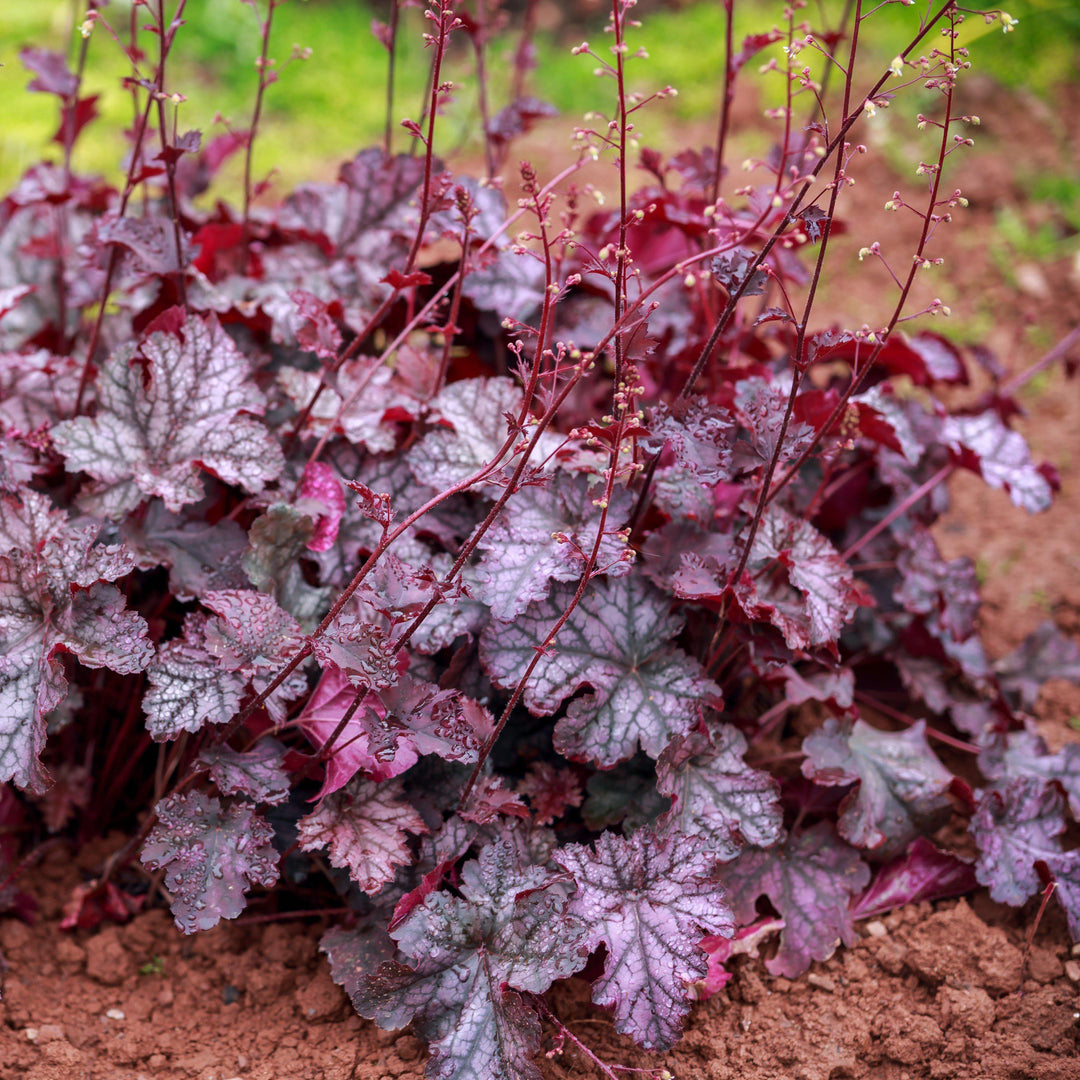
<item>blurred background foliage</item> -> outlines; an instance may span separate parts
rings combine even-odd
[[[255,176],[273,175],[272,198],[302,181],[333,176],[338,162],[383,138],[388,53],[371,33],[372,18],[387,18],[386,6],[347,0],[289,0],[275,10],[270,55],[276,59],[281,79],[268,90],[255,151]],[[650,57],[631,66],[632,88],[648,92],[672,84],[680,96],[640,115],[643,142],[668,150],[685,140],[696,145],[712,141],[723,63],[724,13],[722,0],[693,0],[677,4],[644,0],[635,12],[645,25],[627,35],[631,50],[644,45]],[[242,130],[249,123],[256,85],[254,61],[260,47],[257,12],[240,0],[189,0],[168,70],[168,88],[187,97],[178,114],[179,131],[196,128],[207,138],[224,130],[222,121]],[[80,40],[74,29],[86,14],[83,0],[11,0],[0,4],[0,96],[0,183],[6,191],[26,168],[43,157],[59,158],[59,147],[48,142],[57,127],[56,98],[24,92],[29,78],[17,52],[26,45],[56,49],[73,56]],[[1080,32],[1080,6],[1073,0],[1009,0],[1009,12],[1020,21],[1015,33],[1003,36],[1000,26],[970,16],[964,31],[976,67],[999,83],[1051,98],[1062,81],[1075,78]],[[529,92],[555,105],[565,117],[565,137],[587,111],[610,112],[613,84],[594,76],[592,58],[572,55],[569,48],[586,38],[604,55],[606,8],[599,0],[540,0],[537,64],[528,81]],[[99,93],[100,117],[85,131],[76,149],[74,167],[121,183],[125,127],[131,123],[132,99],[119,83],[131,68],[106,28],[97,26],[90,43],[83,93]],[[458,34],[446,75],[460,87],[438,130],[438,152],[445,157],[480,154],[474,57],[464,34]],[[408,150],[409,137],[396,121],[420,116],[428,72],[422,9],[413,6],[402,13],[393,117],[395,150]],[[919,0],[913,6],[887,5],[865,21],[861,32],[867,86],[910,37],[928,1]],[[493,112],[505,104],[523,0],[511,0],[508,27],[489,43],[490,97]],[[782,2],[735,0],[735,40],[782,20]],[[779,101],[783,83],[779,76],[764,77],[756,70],[768,51],[747,66],[741,79],[758,82],[762,107]],[[844,0],[814,0],[801,15],[818,25],[836,26]],[[125,38],[131,0],[113,0],[102,12]],[[238,160],[213,188],[214,196],[236,199],[240,181]],[[312,49],[311,60],[286,63],[294,45]]]

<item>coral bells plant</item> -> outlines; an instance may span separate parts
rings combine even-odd
[[[969,64],[956,3],[912,17],[893,64],[874,72],[859,51],[863,4],[834,26],[811,26],[795,4],[775,27],[718,51],[721,108],[715,146],[667,155],[637,145],[639,124],[674,91],[638,92],[641,31],[626,0],[615,0],[604,47],[575,49],[611,86],[611,114],[576,132],[562,172],[498,171],[515,139],[554,110],[523,92],[485,120],[482,179],[448,169],[437,155],[456,37],[471,39],[481,69],[495,14],[442,0],[425,12],[432,75],[422,118],[405,122],[411,153],[364,149],[329,182],[301,185],[276,206],[257,199],[250,154],[268,76],[272,10],[264,9],[255,124],[208,140],[178,124],[184,99],[165,80],[184,0],[169,17],[155,1],[124,29],[92,2],[83,35],[116,40],[133,64],[131,145],[120,187],[72,171],[72,148],[96,109],[62,56],[26,49],[31,90],[58,98],[60,160],[32,166],[0,205],[0,767],[5,906],[19,909],[18,849],[60,832],[80,844],[111,828],[129,837],[69,903],[65,926],[87,926],[163,900],[185,934],[256,909],[333,911],[321,946],[359,1013],[390,1029],[411,1024],[431,1047],[430,1077],[535,1078],[542,1035],[614,1076],[559,1020],[545,994],[558,980],[585,979],[619,1031],[657,1052],[676,1043],[693,1002],[723,987],[732,955],[761,950],[768,973],[794,978],[853,938],[855,921],[907,902],[961,894],[981,885],[1010,905],[1053,892],[1080,939],[1080,855],[1061,836],[1080,815],[1080,751],[1049,752],[1027,716],[1043,678],[1080,673],[1080,651],[1050,628],[995,665],[977,637],[978,590],[971,562],[943,559],[930,528],[947,507],[946,478],[969,469],[1033,514],[1050,506],[1057,479],[1011,427],[1020,382],[935,330],[947,306],[919,298],[939,261],[933,241],[966,203],[945,177],[976,119],[957,112],[956,86]],[[848,329],[817,311],[825,282],[856,272],[838,239],[869,228],[843,217],[868,111],[903,106],[908,88],[921,92],[924,160],[909,191],[886,193],[888,208],[919,223],[914,250],[868,241],[860,255],[887,271],[880,324]],[[746,64],[762,65],[781,93],[768,122],[776,144],[737,181],[728,167],[731,104]],[[234,152],[246,155],[243,207],[196,202]],[[964,399],[972,359],[988,367],[991,393]],[[531,16],[517,53],[527,69]],[[400,27],[376,29],[392,51]],[[1064,357],[1069,340],[1030,370]]]

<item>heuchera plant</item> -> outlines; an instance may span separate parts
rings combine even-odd
[[[359,1012],[387,1028],[412,1024],[431,1047],[430,1077],[534,1078],[543,1025],[614,1077],[562,1024],[543,995],[557,980],[585,976],[618,1029],[654,1051],[673,1046],[694,1000],[723,986],[730,956],[763,948],[769,973],[794,978],[853,938],[856,919],[985,885],[993,898],[1016,906],[1052,886],[1080,940],[1080,855],[1061,835],[1080,815],[1080,749],[1050,753],[1027,715],[1045,677],[1080,675],[1080,651],[1051,627],[994,665],[977,637],[978,588],[971,562],[943,559],[930,528],[946,508],[945,479],[968,468],[1033,514],[1049,507],[1057,479],[1010,426],[1023,376],[1006,379],[985,349],[962,349],[925,325],[944,303],[908,310],[916,282],[935,265],[934,236],[966,202],[943,176],[977,118],[958,114],[954,89],[968,64],[951,1],[920,19],[886,71],[859,64],[860,2],[845,25],[812,27],[793,6],[776,29],[725,45],[717,145],[667,156],[633,145],[645,97],[630,90],[631,3],[615,0],[608,48],[577,47],[613,85],[612,112],[557,175],[498,175],[513,139],[554,110],[524,93],[532,20],[526,17],[512,101],[490,117],[482,68],[494,13],[439,0],[426,13],[432,89],[408,153],[364,149],[331,182],[302,185],[277,206],[256,205],[250,148],[272,69],[267,57],[274,3],[264,12],[255,123],[208,140],[182,129],[164,71],[184,14],[181,0],[170,18],[151,2],[123,33],[92,2],[83,40],[110,32],[133,63],[131,147],[121,187],[72,171],[72,146],[96,108],[61,55],[24,50],[31,90],[58,98],[60,160],[33,166],[0,205],[0,760],[4,906],[27,915],[14,840],[64,831],[79,843],[118,826],[131,838],[70,901],[66,927],[126,916],[159,893],[188,934],[301,887],[338,917],[321,945]],[[814,299],[836,257],[844,207],[863,119],[911,85],[930,91],[918,188],[887,203],[921,225],[915,251],[863,248],[896,282],[879,325],[848,329],[818,317]],[[449,171],[435,155],[450,38],[475,46],[487,153],[480,179]],[[724,162],[737,74],[752,59],[781,82],[776,144],[737,187]],[[195,204],[232,152],[246,154],[244,207]],[[614,159],[614,206],[599,210],[580,170]],[[987,369],[992,391],[959,408],[973,358]],[[1031,370],[1064,357],[1069,340]]]

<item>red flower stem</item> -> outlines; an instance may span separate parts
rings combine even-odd
[[[260,55],[256,62],[258,73],[258,80],[251,124],[246,140],[243,191],[243,212],[241,242],[241,273],[246,275],[250,254],[250,207],[252,195],[252,171],[254,142],[260,120],[265,92],[271,81],[267,75],[269,68],[269,47],[273,12],[279,0],[268,0],[266,20],[260,24],[261,48]]]
[[[926,481],[902,500],[889,514],[876,524],[863,536],[848,547],[841,557],[844,562],[849,562],[858,552],[932,490],[947,479],[956,469],[955,464],[950,463],[944,466]]]
[[[726,18],[724,49],[724,87],[717,133],[713,180],[710,195],[710,202],[715,206],[719,197],[730,117],[731,107],[734,99],[735,81],[736,74],[733,68],[733,20],[735,0],[723,0]]]

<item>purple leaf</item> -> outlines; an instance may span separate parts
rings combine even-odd
[[[192,259],[192,248],[181,239],[181,251],[177,251],[177,234],[172,222],[164,217],[152,216],[139,218],[107,216],[97,226],[97,241],[102,244],[116,244],[124,248],[134,256],[137,263],[137,277],[159,277],[184,271]]]
[[[61,53],[43,49],[23,48],[18,55],[23,65],[36,76],[28,85],[27,90],[53,94],[63,98],[69,98],[77,92],[78,82],[76,77],[69,69],[65,58]]]
[[[348,785],[323,798],[315,810],[300,819],[297,826],[300,848],[306,852],[327,847],[331,866],[348,870],[353,881],[366,893],[375,894],[394,877],[395,868],[409,862],[412,856],[406,841],[406,832],[417,835],[429,832],[418,812],[404,799],[401,780],[378,783],[354,779]]]
[[[265,679],[301,647],[304,639],[294,618],[280,608],[271,597],[249,590],[224,590],[203,595],[203,604],[219,616],[212,619],[196,613],[186,619],[183,637],[164,643],[148,673],[149,688],[143,700],[148,730],[156,741],[171,739],[183,731],[197,732],[207,723],[225,723],[237,713],[246,688],[252,680]],[[302,674],[279,687],[266,705],[272,714],[284,710],[284,703],[307,689]]]
[[[974,870],[979,882],[989,887],[991,898],[1018,907],[1043,887],[1037,864],[1043,864],[1058,882],[1057,891],[1067,915],[1070,932],[1074,939],[1080,939],[1080,850],[1063,851],[1059,837],[1065,832],[1064,798],[1056,786],[1038,777],[1026,777],[1010,781],[1002,787],[985,792],[980,799],[969,829],[980,851]]]
[[[745,738],[735,727],[724,724],[710,734],[698,731],[674,739],[657,761],[657,790],[675,799],[673,808],[661,819],[661,829],[675,829],[684,834],[704,836],[710,843],[715,858],[726,861],[735,858],[746,842],[764,848],[780,839],[782,832],[782,811],[779,800],[779,785],[769,774],[746,766],[743,759],[747,746]]]
[[[894,591],[895,598],[907,611],[930,617],[930,626],[939,625],[955,640],[964,641],[976,631],[975,621],[979,607],[978,584],[973,561],[965,557],[945,562],[931,533],[923,527],[917,527],[896,561],[902,579]]]
[[[490,607],[493,617],[508,622],[522,614],[530,603],[546,598],[552,581],[565,582],[578,581],[595,544],[600,512],[594,503],[600,489],[591,488],[585,475],[571,477],[560,470],[546,486],[529,486],[516,493],[479,545],[484,553],[476,569],[477,597]],[[632,553],[621,530],[630,514],[633,500],[625,488],[616,488],[608,510],[603,539],[597,554],[596,571],[614,576],[629,570]]]
[[[12,495],[0,496],[0,782],[13,780],[19,787],[39,795],[47,787],[48,775],[38,760],[45,743],[47,713],[63,701],[68,686],[58,653],[69,652],[90,668],[106,667],[124,675],[144,670],[152,654],[145,620],[127,609],[124,594],[108,583],[129,573],[134,561],[124,548],[94,544],[98,526],[71,527],[64,512],[54,509],[46,496],[28,490],[22,499]]]
[[[993,667],[1004,691],[1018,699],[1021,706],[1028,710],[1034,709],[1044,683],[1052,679],[1065,679],[1080,683],[1080,647],[1061,632],[1052,621],[1046,621],[1015,650],[997,662]]]
[[[539,1024],[514,991],[542,994],[557,980],[580,970],[587,957],[584,926],[567,911],[566,888],[540,866],[521,866],[511,844],[498,839],[462,868],[458,896],[445,891],[431,892],[392,933],[401,951],[413,964],[384,963],[375,975],[366,977],[352,999],[358,1012],[390,1030],[412,1023],[420,1035],[430,1041],[433,1058],[427,1074],[434,1080],[539,1080],[540,1074],[530,1060],[539,1047]]]
[[[372,924],[349,929],[339,926],[331,927],[320,938],[319,950],[328,957],[333,981],[342,987],[351,999],[357,993],[365,977],[374,973],[382,963],[393,960],[395,945],[383,926]]]
[[[493,144],[500,147],[505,146],[518,136],[528,133],[538,120],[559,115],[557,109],[549,103],[531,96],[525,96],[512,102],[501,110],[487,123],[487,134]]]
[[[832,647],[856,609],[859,598],[851,568],[828,540],[810,524],[773,504],[767,508],[754,539],[747,570],[735,587],[735,596],[744,613],[751,619],[769,621],[781,631],[789,648],[804,649],[815,644]],[[695,576],[680,572],[673,584],[677,596],[719,598],[730,572],[727,565],[717,565],[712,571],[707,562]]]
[[[284,802],[289,796],[290,782],[283,764],[286,748],[275,739],[264,737],[249,750],[242,752],[234,750],[226,745],[208,745],[199,753],[198,766],[208,768],[210,777],[224,795],[243,794],[258,802],[264,802],[273,805]]]
[[[432,421],[440,420],[443,424],[429,433],[408,452],[408,461],[419,482],[437,488],[446,488],[465,479],[493,461],[508,438],[507,412],[516,418],[521,409],[522,393],[511,379],[500,378],[460,380],[445,387],[432,402]],[[511,459],[507,454],[504,463]]]
[[[177,926],[184,934],[211,928],[223,918],[235,918],[246,907],[245,891],[252,885],[272,886],[278,881],[278,856],[272,844],[273,829],[249,804],[233,804],[224,808],[219,800],[195,791],[188,794],[169,796],[156,805],[158,820],[142,847],[141,860],[148,870],[165,870],[165,886],[173,895],[171,909]]]
[[[918,837],[909,846],[906,852],[879,869],[869,887],[851,906],[852,919],[860,920],[883,914],[904,905],[947,898],[965,894],[973,890],[977,884],[973,867],[956,856],[940,850],[925,837]]]
[[[280,474],[283,464],[280,448],[263,425],[247,413],[262,413],[264,397],[250,380],[250,365],[215,320],[189,316],[178,333],[154,332],[140,344],[123,344],[112,353],[99,374],[97,415],[59,423],[53,430],[53,438],[70,471],[84,470],[96,479],[83,500],[87,508],[108,517],[120,518],[149,496],[160,496],[171,511],[204,497],[202,470],[255,492]]]
[[[81,362],[75,357],[54,356],[45,349],[26,354],[14,353],[0,354],[0,421],[26,435],[44,425],[50,427],[63,417],[73,413],[81,374]]]
[[[698,942],[705,933],[731,937],[735,929],[725,896],[714,877],[715,858],[703,841],[675,834],[653,834],[643,829],[626,838],[604,831],[592,848],[577,844],[560,847],[554,860],[574,876],[577,886],[568,909],[587,925],[586,943],[591,950],[604,943],[608,953],[603,973],[593,984],[593,1001],[614,1010],[616,1031],[629,1035],[647,1049],[667,1050],[679,1037],[690,1006],[688,984],[703,978],[707,970],[706,957]]]
[[[289,297],[296,305],[296,313],[292,321],[292,328],[298,344],[301,348],[326,360],[336,360],[343,339],[336,318],[331,314],[330,305],[301,288],[289,292]]]
[[[841,941],[850,946],[856,940],[849,906],[850,898],[863,890],[870,880],[870,870],[855,850],[836,837],[832,824],[824,821],[789,837],[785,844],[768,849],[746,848],[737,860],[722,867],[722,879],[728,886],[728,896],[738,925],[748,925],[756,920],[756,900],[764,893],[786,922],[778,954],[765,965],[772,975],[795,978],[804,973],[813,961],[826,961]]]
[[[1026,440],[1017,432],[1006,428],[997,412],[990,409],[975,415],[951,415],[945,418],[942,429],[942,441],[951,450],[959,464],[977,473],[992,487],[1005,490],[1015,505],[1033,514],[1049,509],[1054,492],[1045,475],[1032,463]]]
[[[788,393],[783,387],[756,376],[744,379],[737,384],[735,402],[743,438],[735,444],[734,459],[736,465],[746,468],[754,468],[771,461],[780,445],[779,463],[785,463],[798,457],[813,440],[815,433],[811,426],[791,418],[781,446],[780,439],[783,421],[787,409]]]
[[[728,478],[733,427],[731,413],[699,396],[689,399],[680,399],[672,406],[662,403],[651,409],[648,418],[649,435],[641,440],[642,447],[649,453],[657,453],[668,446],[677,465],[693,473],[702,485],[711,485]]]
[[[757,253],[745,247],[737,247],[715,257],[712,262],[711,269],[716,281],[730,293],[736,292],[749,275],[749,279],[741,294],[743,298],[763,294],[768,284],[768,274],[761,265],[750,274],[750,268],[757,257]]]
[[[353,686],[380,690],[389,688],[397,682],[400,673],[397,660],[397,649],[379,624],[367,622],[355,614],[343,614],[338,616],[323,634],[311,641],[314,654],[323,667],[336,666],[345,674]]]
[[[901,732],[882,732],[857,719],[851,729],[829,717],[822,728],[803,739],[803,775],[824,786],[857,784],[841,805],[839,832],[851,845],[866,848],[885,858],[897,855],[920,833],[936,831],[948,818],[952,803],[946,794],[953,778],[931,751],[926,740],[924,720]]]
[[[359,692],[364,698],[334,745],[332,757],[326,762],[326,779],[318,797],[323,798],[340,788],[362,769],[372,779],[381,780],[396,776],[411,768],[422,754],[435,753],[450,761],[476,762],[482,738],[470,720],[468,702],[455,690],[445,690],[405,674],[396,684],[377,693],[355,689],[340,668],[328,667],[300,716],[300,723],[309,738],[320,750],[332,734]]]
[[[373,358],[361,357],[343,362],[337,372],[334,387],[322,386],[323,379],[318,373],[290,367],[282,368],[278,375],[279,384],[298,410],[306,409],[318,391],[320,395],[306,417],[302,433],[320,438],[333,434],[342,434],[355,446],[373,453],[387,452],[395,448],[398,438],[398,425],[387,417],[393,411],[413,415],[417,410],[417,403],[395,386],[394,371]],[[346,408],[346,399],[353,399]]]
[[[538,310],[544,299],[545,277],[544,264],[533,253],[526,251],[500,250],[490,264],[471,271],[462,286],[462,293],[477,309],[502,317],[524,320]]]
[[[993,736],[985,740],[978,759],[979,768],[995,788],[1005,788],[1009,782],[1027,777],[1035,777],[1060,784],[1068,799],[1072,815],[1080,822],[1080,745],[1067,743],[1055,754],[1051,754],[1045,740],[1033,730],[1021,730]]]
[[[241,567],[241,558],[247,545],[247,539],[242,528],[235,521],[223,518],[209,525],[195,508],[182,515],[171,514],[160,501],[152,501],[143,514],[129,515],[121,524],[121,537],[135,554],[139,568],[148,569],[161,565],[169,567],[169,589],[180,601],[189,601],[211,590],[244,587],[248,580]]]
[[[183,638],[169,641],[162,645],[148,672],[148,688],[142,703],[147,729],[155,741],[162,742],[176,737],[182,732],[197,732],[207,723],[221,724],[230,720],[239,710],[247,680],[242,675],[220,670],[206,647],[203,630],[205,622],[189,616]]]
[[[555,747],[567,757],[589,761],[605,768],[633,755],[638,744],[656,758],[675,735],[686,733],[695,723],[697,705],[720,702],[720,688],[707,678],[699,663],[668,642],[682,630],[682,618],[671,614],[668,598],[635,577],[595,581],[560,631],[555,646],[542,657],[525,688],[524,703],[535,715],[552,714],[565,698],[586,685],[591,692],[574,699],[555,729]],[[515,686],[535,654],[535,648],[567,608],[575,589],[569,585],[558,585],[545,601],[532,604],[513,624],[490,624],[481,637],[481,660],[495,685],[506,690]]]

